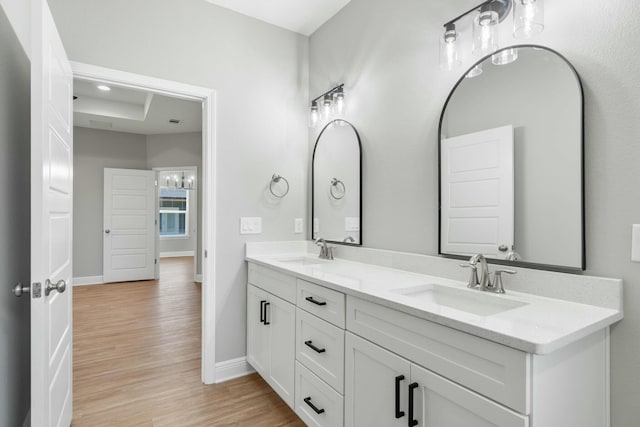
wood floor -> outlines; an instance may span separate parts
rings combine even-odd
[[[257,374],[215,385],[203,385],[200,379],[201,347],[200,308],[201,300],[200,285],[193,282],[193,258],[166,258],[161,261],[161,280],[75,287],[73,300],[74,308],[74,402],[73,426],[173,426],[305,426],[294,413]]]

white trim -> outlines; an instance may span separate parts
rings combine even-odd
[[[31,425],[31,410],[30,408],[23,422],[22,427],[30,427]]]
[[[144,90],[157,94],[202,102],[203,106],[203,180],[197,185],[202,185],[203,203],[203,229],[199,231],[202,238],[202,261],[204,282],[202,288],[202,362],[201,371],[202,381],[206,384],[216,383],[215,342],[216,300],[215,295],[216,223],[215,219],[216,205],[216,135],[215,131],[216,103],[216,93],[213,89],[176,82],[82,63],[71,62],[75,79],[116,85],[133,89]],[[208,257],[203,257],[206,250]]]
[[[181,251],[165,252],[161,252],[160,254],[160,258],[186,257],[195,256],[195,252],[196,251],[193,250],[189,251]]]
[[[605,419],[606,423],[604,427],[611,427],[611,371],[610,348],[610,327],[605,328],[605,356],[605,392],[606,396],[605,405]]]
[[[255,371],[247,361],[246,357],[242,357],[216,363],[216,372],[217,376],[216,383],[219,383],[237,378],[254,373]]]
[[[73,286],[82,286],[100,284],[105,284],[103,276],[87,276],[85,277],[76,277],[72,279]]]
[[[202,278],[203,280],[202,274],[196,274],[195,277],[194,281],[200,283],[202,283]]]

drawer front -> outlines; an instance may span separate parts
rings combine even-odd
[[[296,300],[296,280],[294,276],[290,276],[260,265],[252,263],[249,263],[248,270],[248,281],[249,283],[258,287],[291,303],[295,304]]]
[[[342,394],[344,386],[344,331],[298,308],[296,314],[296,359],[304,365],[337,391]]]
[[[306,425],[316,427],[343,427],[344,423],[343,416],[344,412],[343,407],[343,397],[334,390],[301,364],[296,361],[295,408],[296,414],[304,421]]]
[[[331,323],[340,328],[345,329],[345,294],[299,279],[297,281],[297,306]]]
[[[530,356],[526,353],[389,308],[349,296],[347,300],[347,329],[428,369],[526,415],[530,414]]]

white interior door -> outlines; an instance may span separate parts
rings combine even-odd
[[[445,139],[442,142],[441,167],[441,251],[445,253],[467,255],[479,253],[496,258],[505,256],[506,252],[514,248],[514,160],[513,127],[510,125]]]
[[[151,280],[155,278],[155,244],[156,240],[155,233],[156,203],[155,172],[148,170],[118,169],[104,169],[104,222],[103,245],[103,274],[105,282],[114,282],[144,280]]]
[[[35,427],[69,426],[72,418],[72,292],[71,284],[72,270],[72,198],[73,182],[72,71],[46,1],[34,0],[31,6],[32,19],[31,28],[31,270],[31,425]]]

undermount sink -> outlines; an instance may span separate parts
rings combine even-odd
[[[294,257],[290,258],[283,258],[276,261],[292,265],[307,266],[315,265],[327,263],[328,261],[317,258],[303,257]]]
[[[434,284],[428,284],[391,291],[394,293],[408,297],[417,302],[442,306],[480,316],[490,316],[526,305],[527,303],[506,298],[502,295],[484,293],[478,290],[460,289]]]

